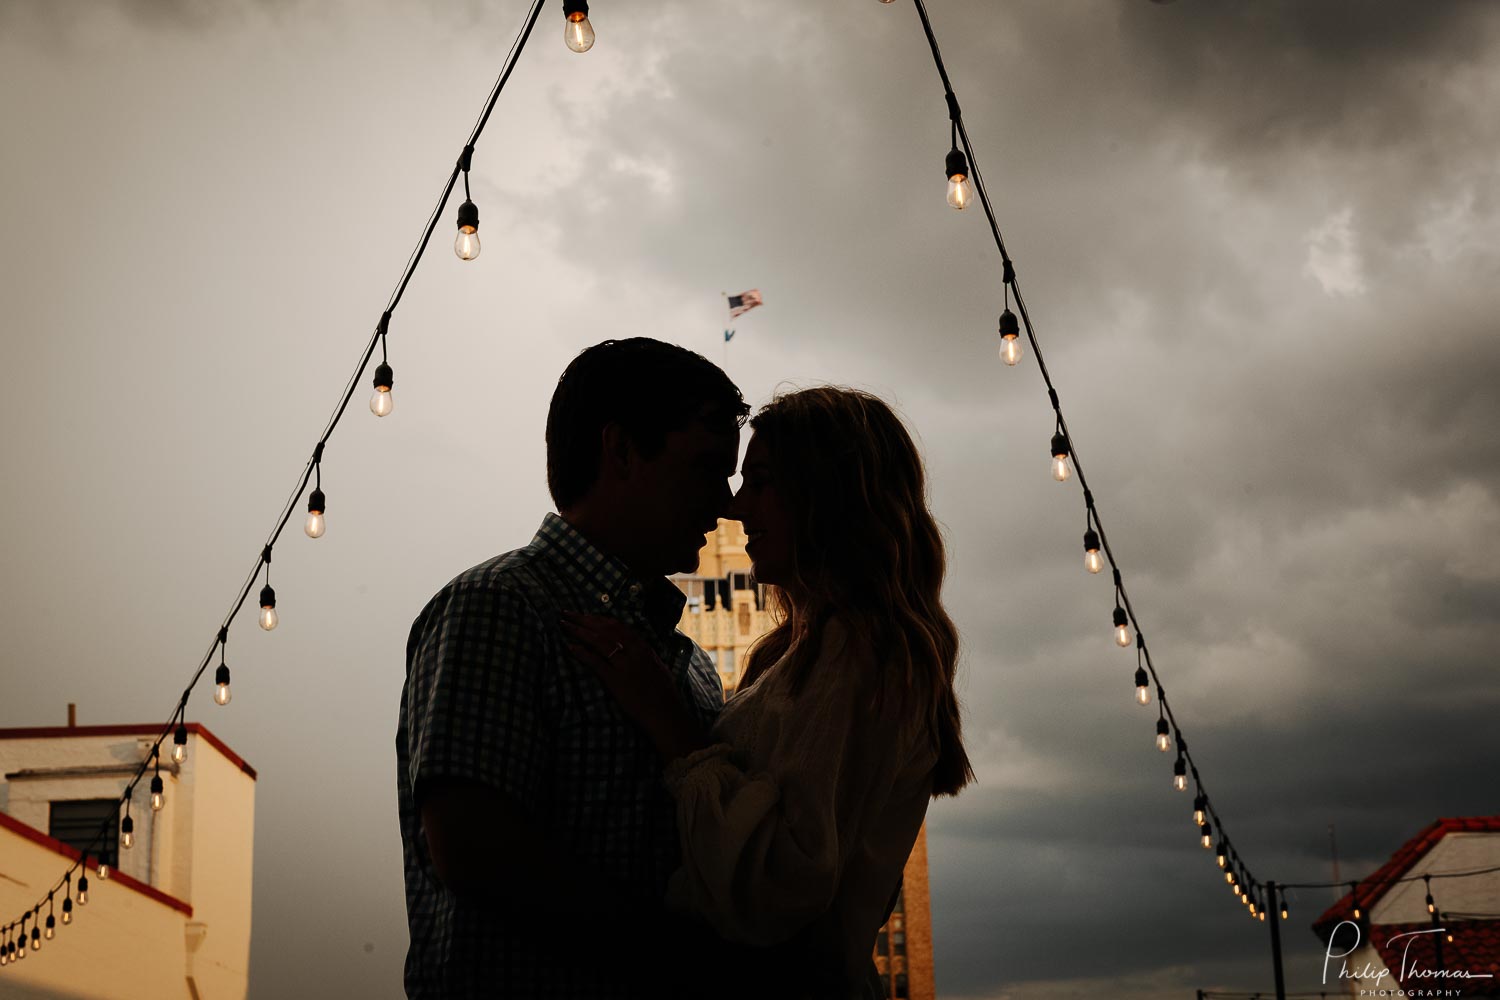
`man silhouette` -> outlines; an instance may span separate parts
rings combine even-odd
[[[676,679],[685,702],[707,728],[723,704],[723,690],[709,656],[675,628],[686,598],[665,576],[697,569],[699,549],[728,503],[747,404],[720,368],[691,351],[645,337],[595,344],[569,363],[552,397],[546,428],[548,486],[559,513],[547,513],[530,544],[487,560],[458,575],[432,598],[411,626],[397,740],[398,796],[411,941],[404,971],[408,998],[723,996],[726,983],[748,980],[745,954],[710,980],[703,975],[732,952],[659,908],[666,881],[678,862],[675,807],[661,780],[661,763],[647,737],[624,715],[590,668],[572,657],[559,633],[558,614],[565,610],[617,616],[645,637]]]

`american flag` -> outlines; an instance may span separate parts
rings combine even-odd
[[[759,289],[752,289],[736,295],[728,296],[728,303],[730,310],[730,319],[735,318],[755,307],[764,304]]]

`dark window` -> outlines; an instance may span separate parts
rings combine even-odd
[[[120,800],[116,799],[54,801],[50,803],[49,835],[81,852],[92,847],[91,856],[112,866],[118,865],[118,820]],[[102,846],[98,837],[102,825],[105,831]]]
[[[908,990],[907,975],[904,973],[899,973],[894,978],[894,996],[897,998],[904,998],[908,997]]]
[[[889,940],[886,932],[882,929],[877,938],[877,954],[884,956],[889,954]]]

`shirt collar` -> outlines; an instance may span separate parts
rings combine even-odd
[[[599,549],[581,532],[557,513],[547,512],[529,547],[553,561],[565,570],[569,578],[587,594],[587,607],[599,613],[607,613],[609,608],[638,613],[662,635],[670,635],[680,620],[687,596],[665,576],[645,579],[634,573],[624,561]]]

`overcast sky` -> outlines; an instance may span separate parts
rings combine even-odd
[[[230,633],[235,701],[221,710],[202,689],[188,709],[258,768],[251,997],[398,996],[406,938],[392,749],[407,627],[430,594],[467,565],[527,542],[546,510],[543,421],[555,379],[578,350],[607,337],[657,335],[723,362],[724,293],[758,286],[767,304],[738,321],[726,368],[756,406],[779,386],[834,382],[869,389],[897,405],[921,440],[951,555],[946,601],[963,635],[962,688],[978,784],[928,813],[938,985],[944,998],[1180,997],[1200,988],[1270,989],[1268,936],[1233,899],[1188,820],[1192,797],[1170,789],[1171,758],[1152,749],[1156,710],[1132,703],[1133,655],[1111,644],[1109,579],[1082,571],[1082,493],[1047,475],[1052,418],[1032,351],[1015,370],[998,362],[999,265],[982,214],[944,205],[947,112],[916,13],[908,3],[596,0],[594,50],[570,54],[550,2],[472,162],[484,253],[467,265],[452,255],[454,201],[390,328],[396,412],[377,422],[364,384],[323,458],[328,534],[313,543],[294,519],[274,558],[282,627],[263,634],[247,608]],[[1500,601],[1500,346],[1494,334],[1500,261],[1500,6],[1473,2],[932,2],[934,25],[1097,503],[1173,706],[1229,835],[1259,878],[1325,880],[1332,822],[1345,877],[1363,876],[1436,816],[1498,813],[1496,622]],[[208,646],[362,350],[526,10],[522,0],[10,3],[0,7],[0,264],[4,269],[4,693],[0,726],[60,724],[71,700],[84,724],[160,721]],[[1300,892],[1288,928],[1288,987],[1318,989],[1322,953],[1307,924],[1332,896]]]

